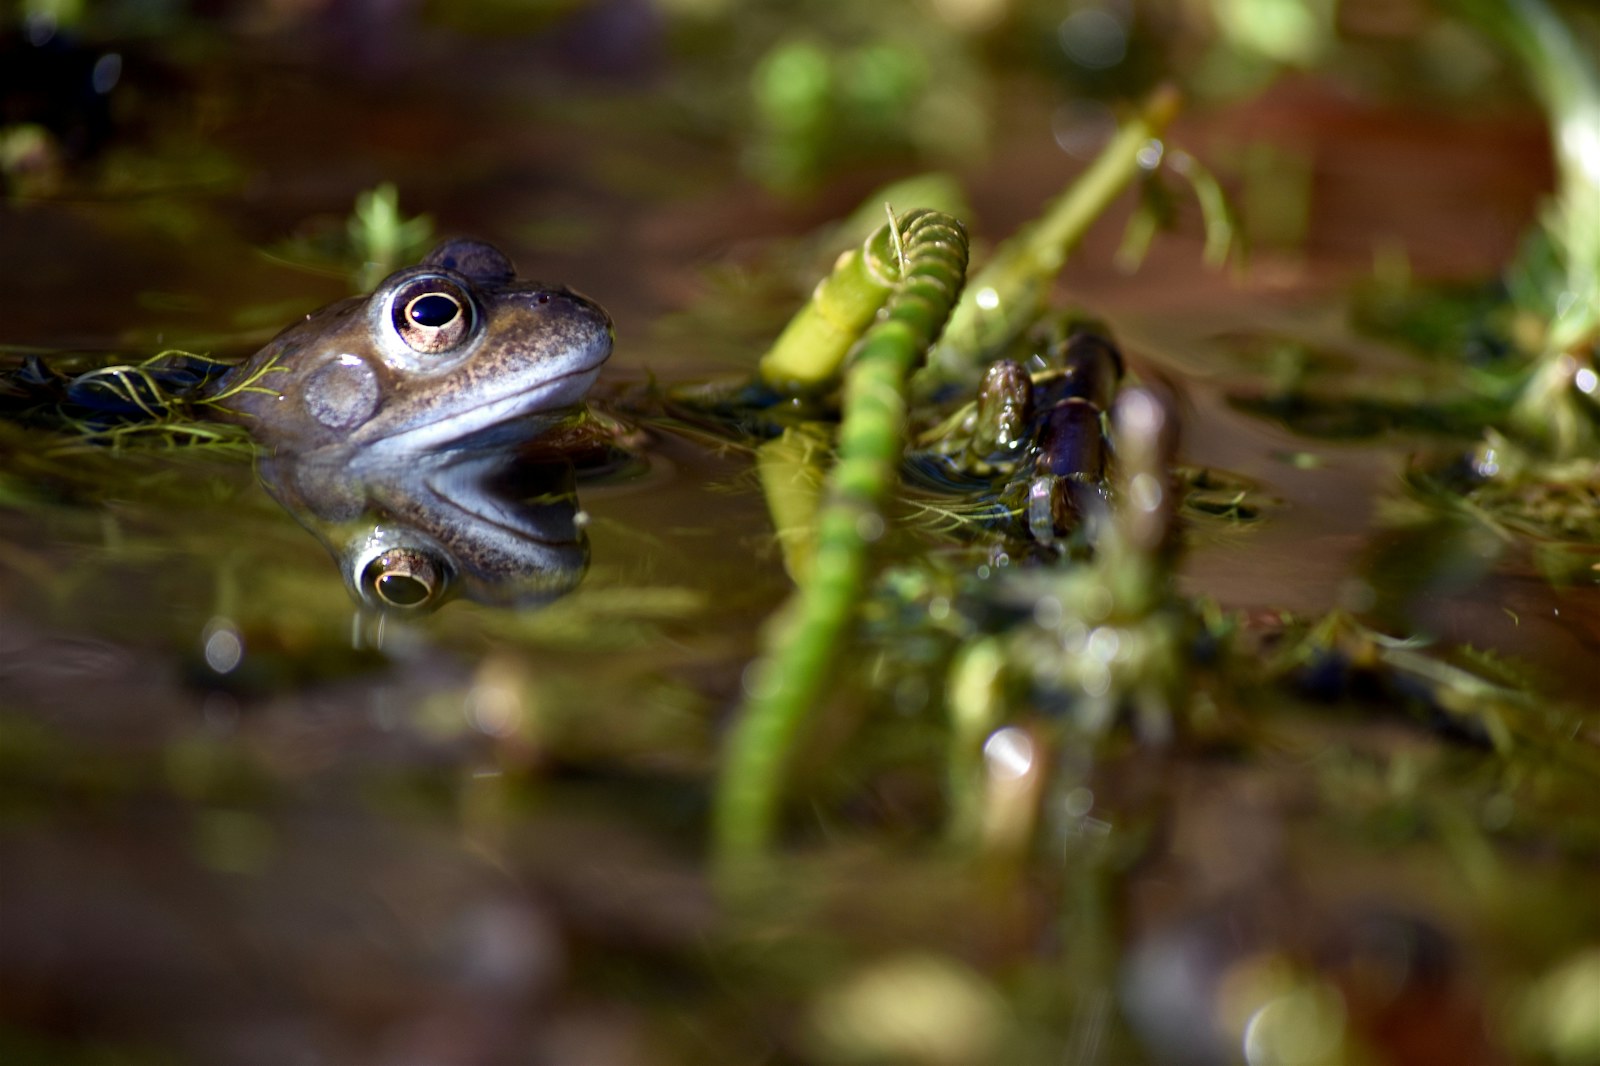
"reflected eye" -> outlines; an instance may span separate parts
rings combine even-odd
[[[372,560],[366,567],[362,576],[363,588],[383,606],[401,609],[413,609],[426,606],[439,593],[441,582],[440,570],[429,556],[415,549],[397,548],[385,552]]]
[[[393,302],[393,326],[400,337],[412,350],[425,354],[446,352],[460,345],[466,338],[471,328],[472,310],[469,298],[453,283],[444,278],[416,278],[397,293]]]

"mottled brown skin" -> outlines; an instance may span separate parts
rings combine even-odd
[[[259,442],[277,451],[306,452],[337,445],[401,452],[443,448],[536,414],[564,410],[580,404],[611,350],[611,322],[601,307],[569,290],[517,279],[510,261],[494,248],[476,241],[453,241],[440,246],[419,265],[390,275],[370,296],[339,301],[290,326],[216,386],[219,394],[259,373],[254,387],[223,400],[224,415],[245,425]]]

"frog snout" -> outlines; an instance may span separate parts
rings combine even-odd
[[[529,295],[533,303],[538,306],[553,305],[558,312],[563,311],[596,321],[609,333],[613,328],[610,316],[597,302],[568,287],[552,285],[538,285]]]
[[[571,289],[561,286],[542,286],[527,294],[524,306],[531,311],[535,328],[545,332],[557,347],[566,349],[586,363],[598,364],[609,356],[614,333],[613,323],[607,312],[596,302]]]

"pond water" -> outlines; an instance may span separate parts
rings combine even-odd
[[[1304,437],[1229,402],[1272,381],[1274,345],[1324,352],[1359,381],[1418,381],[1426,367],[1350,324],[1349,292],[1401,249],[1418,278],[1482,280],[1499,272],[1552,180],[1540,115],[1510,106],[1471,116],[1359,97],[1329,78],[1294,77],[1243,104],[1192,111],[1170,138],[1227,172],[1265,142],[1303,167],[1309,229],[1230,272],[1203,268],[1199,227],[1188,215],[1133,274],[1113,266],[1124,208],[1097,226],[1065,271],[1058,294],[1107,320],[1138,373],[1173,386],[1183,427],[1182,461],[1249,479],[1261,520],[1193,523],[1179,587],[1257,620],[1347,608],[1386,633],[1482,648],[1565,710],[1565,747],[1504,755],[1453,739],[1378,701],[1261,697],[1258,723],[1221,741],[1057,747],[1043,828],[1022,854],[973,855],[944,841],[939,700],[924,690],[845,687],[801,753],[778,867],[756,892],[719,894],[707,843],[716,762],[763,625],[790,590],[749,445],[651,416],[650,389],[745,373],[836,250],[804,243],[910,164],[893,161],[839,174],[806,197],[776,198],[740,173],[738,145],[697,125],[683,67],[661,58],[659,33],[605,5],[611,46],[574,51],[573,25],[523,37],[344,38],[214,37],[180,63],[147,41],[146,106],[100,161],[114,177],[0,202],[0,359],[144,356],[169,347],[242,358],[297,316],[350,293],[349,276],[289,262],[341,228],[357,192],[393,181],[405,211],[430,213],[436,233],[492,239],[529,275],[567,284],[608,308],[617,346],[593,396],[600,411],[638,423],[640,463],[577,487],[591,561],[577,590],[537,611],[456,601],[418,620],[358,612],[329,553],[265,493],[244,450],[67,448],[43,430],[0,421],[0,1058],[51,1063],[1308,1062],[1440,1063],[1561,1057],[1539,1032],[1549,982],[1593,980],[1600,911],[1596,703],[1600,610],[1594,577],[1552,584],[1521,551],[1404,536],[1388,518],[1413,458],[1451,445],[1406,432],[1339,442]],[[1051,134],[1065,92],[1042,77],[998,78],[993,151],[964,171],[981,248],[1010,233],[1083,166]]]

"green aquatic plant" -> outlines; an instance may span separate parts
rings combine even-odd
[[[843,162],[911,152],[946,160],[969,159],[985,151],[988,132],[983,116],[987,88],[960,39],[942,31],[926,12],[901,3],[857,8],[846,31],[827,36],[810,28],[785,34],[768,43],[754,63],[749,82],[750,134],[744,156],[746,168],[771,188],[791,192],[803,189]],[[746,17],[742,23],[765,33],[766,19]]]
[[[881,317],[859,340],[845,378],[837,463],[831,471],[816,521],[816,541],[806,581],[771,626],[765,651],[751,671],[750,696],[728,741],[718,793],[715,832],[723,857],[735,860],[759,852],[771,835],[783,779],[783,764],[809,714],[831,679],[833,665],[865,587],[869,549],[886,531],[886,508],[895,488],[906,435],[906,393],[911,372],[941,330],[966,278],[967,239],[960,222],[933,211],[912,211],[892,220],[869,244],[893,246],[898,279]]]
[[[867,563],[873,543],[883,538],[908,441],[906,390],[924,354],[940,335],[922,382],[967,383],[993,362],[977,402],[922,423],[917,440],[958,479],[1014,481],[1019,498],[982,498],[906,498],[920,526],[969,531],[989,526],[1054,559],[1094,542],[1096,570],[1042,590],[1023,584],[1007,593],[1080,603],[1082,617],[1107,622],[1096,610],[1111,598],[1122,646],[1112,684],[1078,676],[1057,678],[1058,685],[1100,692],[1103,720],[1127,703],[1151,736],[1167,733],[1181,701],[1183,613],[1170,609],[1171,519],[1183,495],[1170,478],[1171,423],[1156,400],[1145,404],[1149,424],[1126,430],[1113,517],[1097,502],[1098,459],[1077,475],[1048,473],[1020,453],[1034,383],[1019,364],[1002,359],[1044,311],[1050,285],[1086,228],[1130,182],[1168,162],[1196,187],[1208,225],[1210,257],[1219,260],[1232,245],[1234,229],[1214,179],[1191,158],[1168,152],[1159,137],[1179,107],[1175,91],[1156,92],[1092,165],[1036,222],[1002,245],[975,283],[965,287],[965,240],[954,220],[924,210],[895,218],[843,255],[759,363],[763,388],[814,403],[844,385],[837,461],[815,503],[826,441],[803,429],[787,429],[761,448],[762,479],[769,489],[787,567],[800,588],[766,633],[763,653],[746,675],[748,697],[726,747],[717,799],[716,838],[721,856],[733,862],[759,854],[772,836],[789,753],[834,676],[835,659],[870,591]],[[1089,344],[1085,366],[1045,369],[1041,381],[1063,376],[1060,386],[1095,397],[1065,400],[1091,413],[1094,439],[1122,373],[1120,355],[1071,315],[1026,344],[1043,346],[1043,368],[1075,345]],[[1075,406],[1059,432],[1090,432]],[[1018,660],[1060,660],[1010,641]],[[1246,506],[1240,489],[1216,506],[1229,514]],[[1139,422],[1132,399],[1123,419]]]
[[[1377,320],[1425,343],[1449,345],[1451,356],[1489,363],[1485,371],[1465,378],[1466,390],[1492,406],[1482,417],[1500,432],[1559,461],[1595,454],[1600,442],[1600,66],[1596,63],[1592,32],[1579,20],[1566,20],[1547,0],[1454,0],[1451,6],[1511,54],[1546,114],[1557,167],[1557,187],[1503,278],[1509,301],[1498,301],[1482,294],[1430,296],[1425,307],[1379,307]],[[1512,349],[1528,360],[1520,366],[1504,357]]]
[[[1450,6],[1510,53],[1546,114],[1557,167],[1557,186],[1497,285],[1414,287],[1404,258],[1382,257],[1377,282],[1362,294],[1354,309],[1359,324],[1433,357],[1454,375],[1408,386],[1416,396],[1395,388],[1392,376],[1385,396],[1318,396],[1297,380],[1276,391],[1270,412],[1293,422],[1315,408],[1367,409],[1329,435],[1367,433],[1393,427],[1472,436],[1486,424],[1557,461],[1594,453],[1600,441],[1600,73],[1592,26],[1578,17],[1567,21],[1548,0],[1452,0]],[[1326,431],[1313,418],[1305,430],[1320,435]]]
[[[201,355],[171,348],[137,364],[117,364],[90,371],[74,379],[74,388],[89,392],[100,392],[138,410],[153,419],[162,417],[187,406],[227,409],[227,400],[246,393],[276,393],[266,383],[271,375],[286,372],[287,368],[278,364],[277,352],[248,374],[229,382],[220,390],[200,396],[173,391],[154,370],[175,359],[207,365],[216,374],[231,368],[233,364]]]
[[[1600,336],[1600,70],[1583,25],[1567,23],[1545,0],[1457,0],[1456,4],[1515,56],[1547,115],[1557,164],[1557,189],[1506,275],[1506,289],[1521,325],[1522,348],[1530,360],[1508,384],[1503,375],[1481,374],[1472,383],[1491,403],[1479,441],[1462,464],[1470,474],[1419,475],[1413,484],[1446,515],[1464,516],[1473,526],[1490,531],[1502,549],[1522,539],[1532,543],[1544,569],[1555,579],[1593,582],[1595,572],[1581,550],[1600,541]],[[1458,496],[1450,500],[1437,490],[1447,484]]]
[[[235,397],[248,393],[274,395],[278,392],[269,385],[271,375],[288,372],[289,368],[278,363],[281,352],[275,351],[247,374],[242,375],[236,380],[230,380],[220,389],[193,400],[196,407],[211,407],[222,410],[229,410],[227,402]]]
[[[151,370],[152,366],[168,354],[163,353],[139,364],[120,364],[108,366],[83,374],[74,380],[74,388],[86,395],[99,394],[112,401],[132,408],[151,420],[165,417],[179,402]],[[176,353],[186,356],[190,353]]]
[[[292,235],[262,250],[263,254],[274,262],[317,275],[348,280],[354,291],[368,292],[392,272],[419,259],[434,241],[435,229],[432,217],[426,214],[407,216],[401,209],[398,188],[390,181],[357,193],[351,213],[343,219],[316,218]]]
[[[825,478],[824,463],[829,445],[821,434],[805,427],[787,427],[781,434],[762,443],[756,454],[757,469],[788,574],[799,585],[809,576],[816,540],[814,521]]]
[[[860,246],[842,253],[830,274],[819,283],[810,300],[798,311],[757,365],[761,381],[779,392],[792,395],[825,391],[835,386],[844,360],[902,281],[903,257],[898,224],[890,207],[890,221],[876,229]]]
[[[209,419],[210,412],[227,410],[231,399],[247,393],[272,392],[271,377],[285,370],[273,356],[251,372],[208,392],[204,385],[233,367],[231,363],[173,348],[136,363],[113,363],[70,376],[40,368],[30,381],[11,386],[20,398],[14,405],[16,418],[61,432],[49,447],[54,454],[97,448],[200,446],[251,449],[245,428]]]
[[[1555,295],[1546,343],[1551,350],[1570,351],[1600,343],[1600,65],[1583,28],[1564,22],[1545,0],[1503,0],[1499,5],[1509,17],[1491,17],[1490,23],[1518,57],[1529,80],[1549,116],[1558,172],[1558,190],[1546,209],[1542,227],[1563,269],[1562,288]],[[1483,0],[1458,0],[1470,10],[1484,7]]]
[[[1404,531],[1464,528],[1483,533],[1481,565],[1511,549],[1527,545],[1554,581],[1592,583],[1596,577],[1586,553],[1598,542],[1595,495],[1600,491],[1600,76],[1592,21],[1563,18],[1559,7],[1544,0],[1453,0],[1452,6],[1511,55],[1546,113],[1557,166],[1557,186],[1497,285],[1413,287],[1406,264],[1389,259],[1354,308],[1358,324],[1432,358],[1428,364],[1403,375],[1386,373],[1381,395],[1354,372],[1332,381],[1294,363],[1264,394],[1229,396],[1233,406],[1284,422],[1297,432],[1328,438],[1370,437],[1397,429],[1452,438],[1461,451],[1418,465],[1409,479],[1415,498],[1433,510],[1431,517],[1394,503],[1385,509],[1394,526]]]
[[[356,273],[356,287],[363,292],[372,289],[385,277],[406,263],[415,261],[433,240],[434,227],[431,216],[425,214],[407,217],[400,212],[398,190],[392,182],[385,182],[357,196],[353,212],[345,225],[352,254],[359,266]]]
[[[1237,655],[1229,670],[1239,701],[1261,705],[1263,693],[1289,694],[1311,705],[1338,706],[1389,719],[1408,720],[1461,747],[1494,753],[1499,761],[1485,764],[1516,776],[1536,766],[1576,771],[1592,780],[1600,770],[1600,759],[1591,747],[1571,742],[1584,721],[1580,709],[1552,696],[1547,675],[1491,650],[1438,644],[1422,636],[1395,637],[1367,624],[1342,609],[1311,619],[1288,619],[1282,630],[1252,656]]]
[[[1158,232],[1170,227],[1177,211],[1176,196],[1162,175],[1169,172],[1177,176],[1190,187],[1200,210],[1204,236],[1203,259],[1208,266],[1221,267],[1239,246],[1241,226],[1233,207],[1216,176],[1194,156],[1184,151],[1163,147],[1160,168],[1148,168],[1148,175],[1141,185],[1139,202],[1125,232],[1123,243],[1117,254],[1118,266],[1130,271],[1138,268]]]
[[[1168,407],[1150,390],[1137,387],[1123,390],[1112,413],[1113,446],[1118,458],[1112,479],[1112,504],[1089,516],[1093,554],[1084,565],[1025,570],[1002,579],[1007,599],[1033,604],[1029,619],[992,638],[992,650],[977,649],[960,657],[952,670],[951,691],[962,696],[951,705],[955,721],[998,724],[1021,692],[1031,692],[1050,702],[1071,693],[1073,724],[1091,736],[1104,733],[1119,714],[1126,714],[1140,735],[1157,741],[1171,736],[1184,703],[1186,633],[1194,626],[1187,606],[1174,594],[1171,569],[1177,504],[1171,471],[1177,428]]]
[[[155,421],[127,423],[104,427],[80,420],[67,420],[63,423],[73,434],[50,446],[51,454],[68,454],[92,447],[109,447],[116,449],[143,447],[173,448],[180,447],[203,447],[215,449],[237,450],[243,454],[253,454],[254,447],[246,431],[240,426],[164,418]]]
[[[1168,85],[1153,93],[1078,178],[1044,209],[1039,218],[1002,243],[965,289],[923,372],[929,381],[974,385],[988,363],[1002,355],[1046,309],[1050,287],[1088,228],[1132,182],[1144,175],[1150,187],[1163,166],[1193,186],[1202,211],[1208,263],[1221,263],[1237,242],[1237,225],[1217,180],[1193,156],[1167,148],[1161,138],[1182,105],[1178,92]],[[761,360],[760,375],[764,383],[785,393],[815,393],[830,388],[846,353],[892,292],[897,280],[897,255],[892,226],[842,254],[831,272]],[[1137,213],[1132,243],[1144,245],[1160,224],[1159,210]]]
[[[1600,67],[1579,33],[1542,0],[1460,0],[1467,9],[1476,13],[1513,50],[1549,117],[1558,171],[1558,189],[1515,273],[1527,275],[1529,260],[1538,258],[1545,244],[1555,267],[1537,311],[1543,313],[1545,332],[1537,360],[1509,413],[1507,425],[1526,439],[1542,443],[1558,459],[1593,453],[1600,442],[1600,248]]]
[[[929,372],[940,379],[974,383],[985,366],[1037,319],[1047,304],[1050,286],[1089,227],[1137,176],[1158,166],[1164,150],[1160,138],[1180,110],[1180,96],[1168,86],[1151,95],[1077,180],[1045,208],[1039,218],[1002,243],[970,283],[937,347],[929,356]]]

